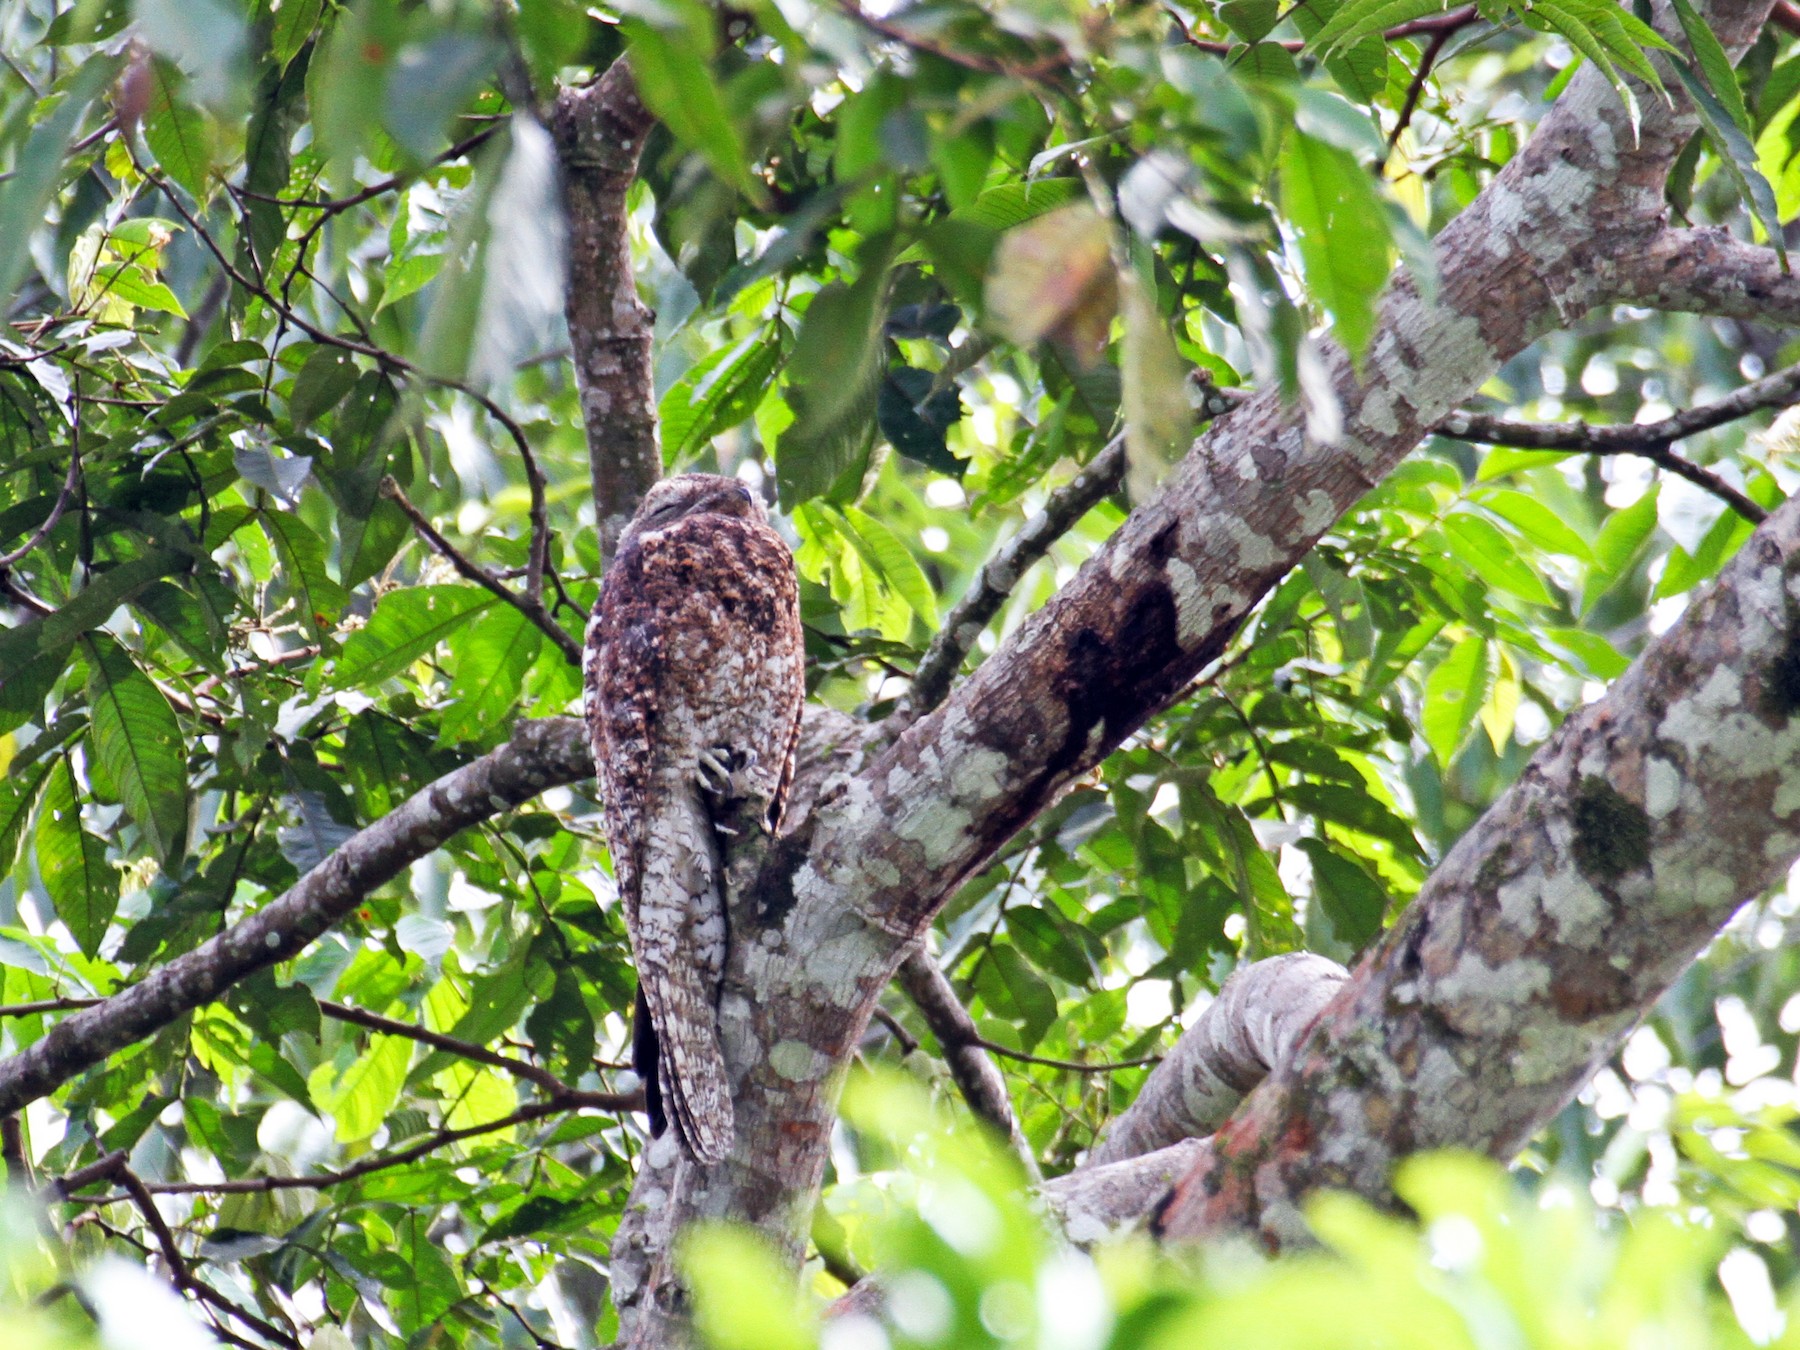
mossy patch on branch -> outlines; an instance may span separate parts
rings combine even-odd
[[[1571,852],[1580,871],[1591,879],[1613,881],[1647,864],[1650,854],[1650,820],[1645,810],[1600,778],[1591,775],[1582,779],[1576,790],[1571,814],[1575,832]]]

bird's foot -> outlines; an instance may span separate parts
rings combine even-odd
[[[697,777],[702,788],[707,794],[721,802],[741,801],[752,795],[753,787],[750,775],[759,761],[755,750],[740,750],[726,745],[704,749],[698,756]]]

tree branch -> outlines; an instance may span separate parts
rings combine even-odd
[[[593,85],[559,91],[550,122],[564,173],[564,198],[568,221],[570,268],[566,312],[587,437],[592,484],[603,559],[608,559],[643,494],[663,471],[656,433],[651,348],[654,317],[638,298],[632,266],[627,197],[653,117],[640,101],[627,62],[621,57]]]
[[[1704,314],[1756,322],[1793,324],[1800,321],[1800,276],[1784,270],[1774,250],[1741,242],[1722,227],[1661,230],[1620,273],[1611,294],[1620,301],[1656,310]]]
[[[455,1129],[439,1127],[414,1144],[392,1152],[368,1155],[343,1169],[300,1176],[264,1176],[209,1182],[145,1182],[146,1189],[153,1195],[202,1194],[206,1195],[251,1194],[300,1189],[324,1190],[382,1170],[406,1165],[448,1145],[573,1110],[569,1102],[551,1100],[529,1104],[492,1121]],[[70,1193],[113,1175],[96,1164],[64,1179],[63,1188]],[[623,1095],[619,1109],[630,1109],[641,1103],[640,1095]]]
[[[541,589],[535,594],[529,585],[525,594],[518,593],[456,549],[409,499],[391,475],[382,477],[380,492],[395,503],[430,547],[452,565],[459,575],[489,591],[502,601],[517,610],[547,636],[569,662],[579,668],[582,662],[582,644],[559,625],[541,602]]]
[[[1272,1243],[1293,1240],[1303,1232],[1298,1197],[1322,1185],[1381,1195],[1399,1155],[1451,1144],[1509,1157],[1575,1093],[1745,899],[1780,879],[1800,849],[1800,500],[1779,507],[1676,626],[1654,640],[1604,697],[1573,712],[1499,801],[1458,841],[1396,925],[1367,954],[1290,1064],[1278,1068],[1214,1137],[1212,1153],[1178,1187],[1160,1222],[1168,1237],[1247,1227]]]
[[[1102,1142],[1090,1153],[1087,1166],[1099,1166],[1150,1153],[1216,1129],[1272,1068],[1287,1061],[1320,1012],[1349,976],[1337,963],[1311,953],[1291,953],[1262,960],[1236,971],[1145,1083],[1134,1102],[1112,1124]]]
[[[581,781],[592,774],[591,752],[583,726],[573,718],[519,722],[508,743],[436,781],[351,838],[280,897],[197,948],[152,971],[143,981],[59,1022],[43,1038],[0,1064],[0,1116],[50,1092],[79,1072],[191,1010],[213,1000],[234,983],[294,955],[358,906],[366,895],[466,827],[521,804],[549,787]]]
[[[1051,493],[1043,508],[982,567],[944,621],[916,667],[910,690],[903,696],[887,724],[894,734],[943,702],[961,666],[984,629],[1012,593],[1025,573],[1098,502],[1118,488],[1125,468],[1124,439],[1121,435],[1108,444],[1074,479]]]
[[[951,1074],[970,1109],[1008,1139],[1034,1177],[1037,1173],[1036,1163],[1017,1123],[1005,1077],[982,1047],[975,1023],[942,970],[921,945],[912,950],[901,964],[896,978],[938,1040]]]
[[[1570,423],[1534,423],[1507,421],[1484,414],[1459,411],[1448,415],[1433,428],[1434,433],[1454,439],[1526,449],[1556,450],[1598,455],[1629,454],[1644,457],[1719,497],[1747,518],[1760,524],[1768,512],[1718,476],[1671,452],[1670,447],[1678,441],[1767,409],[1787,407],[1800,400],[1800,365],[1794,365],[1743,386],[1715,402],[1679,412],[1657,422],[1593,426],[1581,421]]]

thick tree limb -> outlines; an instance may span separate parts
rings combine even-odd
[[[1270,1070],[1288,1059],[1306,1031],[1349,976],[1339,964],[1311,953],[1292,953],[1260,961],[1237,971],[1148,1079],[1132,1105],[1115,1120],[1103,1140],[1089,1155],[1089,1165],[1099,1166],[1146,1154],[1215,1130]]]
[[[661,475],[651,364],[652,314],[639,300],[633,274],[626,200],[653,118],[641,102],[627,64],[621,57],[595,84],[560,90],[550,122],[563,170],[570,253],[566,315],[583,411],[602,552],[607,559],[645,490]]]
[[[1212,1155],[1183,1182],[1162,1219],[1172,1237],[1246,1226],[1279,1243],[1304,1232],[1296,1201],[1317,1185],[1380,1194],[1394,1161],[1404,1153],[1452,1144],[1508,1157],[1590,1077],[1743,900],[1781,878],[1800,851],[1800,502],[1789,502],[1749,539],[1709,594],[1645,651],[1603,698],[1572,713],[1511,788],[1454,847],[1399,922],[1364,959],[1290,1066],[1275,1073],[1215,1137]]]
[[[462,829],[522,804],[546,789],[591,777],[593,765],[584,727],[573,718],[520,722],[510,742],[435,782],[350,839],[275,901],[198,947],[152,972],[141,982],[59,1022],[42,1039],[0,1064],[0,1116],[48,1093],[79,1072],[221,994],[236,981],[293,956],[355,908],[363,897]]]

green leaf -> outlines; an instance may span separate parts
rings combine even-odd
[[[350,636],[328,679],[330,686],[337,689],[369,688],[395,676],[426,655],[476,615],[499,602],[490,593],[476,586],[409,587],[383,595],[367,625]]]
[[[477,739],[502,723],[519,699],[525,676],[542,648],[543,635],[537,626],[511,605],[496,606],[460,635],[457,645],[457,662],[437,740],[440,746]]]
[[[1743,130],[1687,63],[1679,58],[1672,58],[1670,62],[1694,103],[1696,112],[1718,155],[1720,163],[1776,252],[1785,271],[1788,264],[1783,227],[1773,190],[1759,165],[1757,151]]]
[[[893,241],[886,239],[865,245],[863,271],[852,286],[834,283],[815,295],[803,321],[789,365],[798,380],[788,393],[796,422],[780,435],[776,450],[777,483],[781,502],[786,509],[832,490],[854,470],[860,480],[860,466],[872,445],[884,366],[880,332]]]
[[[1391,261],[1391,240],[1386,213],[1369,175],[1349,152],[1294,130],[1286,138],[1281,157],[1281,196],[1296,233],[1309,288],[1332,319],[1340,341],[1353,358],[1360,358],[1374,332],[1374,303],[1387,278]]]
[[[379,1129],[398,1100],[412,1055],[413,1041],[397,1035],[373,1034],[366,1050],[355,1056],[341,1072],[333,1061],[318,1065],[309,1075],[306,1083],[313,1100],[336,1120],[338,1141],[348,1144],[367,1139]]]
[[[682,144],[700,155],[718,177],[757,203],[766,199],[766,187],[751,174],[750,159],[742,137],[713,76],[713,13],[695,0],[668,0],[661,7],[666,26],[654,26],[638,18],[627,18],[622,25],[630,52],[631,68],[644,103]]]
[[[1444,519],[1443,527],[1452,555],[1469,567],[1489,585],[1538,604],[1551,605],[1554,599],[1541,579],[1518,555],[1512,544],[1497,526],[1482,518],[1465,512],[1456,512]]]
[[[1342,6],[1312,38],[1308,44],[1308,52],[1317,55],[1327,55],[1397,25],[1443,12],[1448,7],[1440,0],[1352,0]]]
[[[321,344],[313,350],[296,376],[288,397],[289,418],[295,432],[303,431],[310,423],[336,406],[356,384],[359,373],[352,355],[341,349]]]
[[[10,629],[0,630],[0,689],[6,689],[39,657],[54,658],[65,654],[83,634],[103,625],[116,609],[165,576],[180,570],[185,561],[182,555],[164,549],[155,549],[92,577],[87,585],[54,613]]]
[[[58,917],[69,930],[84,956],[95,957],[119,902],[119,873],[107,863],[105,845],[82,827],[75,780],[68,756],[62,755],[53,764],[40,808],[36,832],[37,868]]]
[[[1447,768],[1456,751],[1473,729],[1486,696],[1490,676],[1486,640],[1478,635],[1470,635],[1458,642],[1428,676],[1425,684],[1421,718],[1423,735],[1442,767]]]
[[[45,759],[22,767],[15,764],[0,779],[0,879],[9,875],[17,862],[21,843],[39,792],[57,760]]]
[[[444,265],[445,257],[441,252],[415,254],[391,260],[384,271],[384,281],[382,297],[376,308],[376,314],[402,299],[419,291],[436,277]]]
[[[324,0],[284,0],[275,11],[270,38],[271,52],[278,66],[285,67],[311,37],[323,12]]]
[[[348,600],[347,592],[327,574],[325,563],[326,553],[323,541],[294,513],[263,510],[259,514],[265,532],[274,546],[290,593],[299,611],[298,620],[315,642],[322,642]]]
[[[896,533],[885,524],[854,506],[847,506],[843,512],[852,529],[851,538],[862,555],[875,566],[885,582],[901,596],[928,628],[936,629],[938,618],[935,593],[913,554]]]
[[[151,62],[150,96],[142,126],[145,142],[164,171],[198,200],[204,200],[208,192],[208,179],[213,157],[213,140],[206,116],[179,97],[184,80],[173,62],[160,56]]]
[[[1752,132],[1752,123],[1739,86],[1733,62],[1703,18],[1696,12],[1689,0],[1672,0],[1673,7],[1708,87],[1735,125],[1747,136]]]
[[[1512,489],[1488,489],[1474,494],[1472,499],[1489,511],[1510,523],[1535,544],[1546,551],[1588,561],[1593,557],[1588,544],[1553,512],[1536,499]]]
[[[62,177],[66,150],[89,105],[116,74],[122,62],[116,56],[98,55],[91,57],[64,89],[61,102],[35,125],[27,141],[17,153],[10,175],[0,186],[0,240],[10,241],[0,251],[0,310],[10,311],[13,294],[33,261],[25,242],[43,225],[45,210]]]
[[[173,292],[167,285],[155,280],[139,265],[122,263],[107,263],[95,269],[91,285],[93,292],[139,307],[187,318],[186,312]]]
[[[1122,370],[1123,407],[1126,421],[1127,487],[1133,503],[1146,502],[1170,470],[1186,453],[1193,438],[1194,420],[1187,396],[1187,371],[1164,320],[1142,278],[1133,271],[1121,279],[1125,331]]]
[[[188,818],[186,751],[175,712],[159,688],[110,637],[87,638],[91,740],[107,778],[115,785],[128,815],[142,831],[155,857],[170,866],[185,847]]]
[[[1603,680],[1612,680],[1629,668],[1630,660],[1602,635],[1584,630],[1565,627],[1553,627],[1544,630],[1544,636],[1549,642],[1564,648],[1575,657],[1579,665],[1579,673]]]
[[[1654,483],[1631,505],[1608,515],[1597,534],[1593,548],[1594,565],[1588,570],[1583,589],[1582,610],[1588,612],[1602,595],[1624,576],[1657,526],[1660,485]]]
[[[672,466],[702,449],[712,438],[748,419],[766,394],[785,358],[785,330],[778,325],[758,332],[731,347],[714,351],[695,365],[661,397],[658,413],[665,465]]]
[[[1298,846],[1307,856],[1312,866],[1314,894],[1330,921],[1333,935],[1353,949],[1359,949],[1379,933],[1388,902],[1386,891],[1360,864],[1346,857],[1322,839],[1307,838],[1298,841]]]

